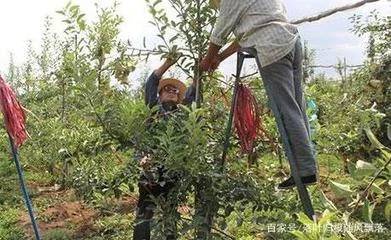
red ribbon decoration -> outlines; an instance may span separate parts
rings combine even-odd
[[[237,92],[237,97],[235,102],[234,115],[234,123],[237,135],[240,140],[240,144],[243,152],[251,153],[253,149],[254,141],[256,140],[257,136],[261,129],[261,121],[256,99],[252,93],[250,88],[247,87],[242,84],[239,84]]]
[[[23,108],[17,99],[16,95],[12,88],[6,83],[4,79],[0,75],[0,109],[3,114],[6,129],[13,140],[17,148],[21,146],[28,136],[25,126],[26,121],[26,117]]]

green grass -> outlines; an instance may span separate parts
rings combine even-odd
[[[17,191],[20,191],[20,186],[18,182],[17,175],[14,163],[8,160],[6,160],[0,159],[0,177],[1,181],[0,194],[0,205],[9,204],[18,204],[21,200],[21,195],[16,194]]]
[[[123,215],[119,214],[114,214],[114,215],[103,217],[95,221],[94,226],[95,233],[83,239],[100,240],[106,239],[121,240],[125,240],[130,239],[133,233],[133,226],[134,218],[133,214],[127,214]]]
[[[52,229],[45,233],[43,237],[43,240],[71,240],[72,238],[70,233],[69,232],[69,231],[62,229]]]
[[[18,220],[19,216],[19,210],[11,207],[9,206],[1,206],[0,209],[0,239],[3,240],[20,240],[25,238],[25,236],[22,230],[17,225]]]
[[[265,229],[268,223],[281,224],[287,224],[296,222],[294,214],[300,212],[302,208],[299,200],[298,200],[296,191],[282,192],[267,191],[262,194],[271,195],[273,199],[278,199],[284,206],[269,211],[258,211],[252,214],[251,207],[236,211],[230,216],[224,219],[226,226],[224,230],[242,240],[261,239],[293,239],[293,235],[288,232],[282,233],[268,233]],[[21,211],[25,211],[19,187],[16,170],[12,161],[0,161],[0,177],[3,181],[0,193],[0,240],[27,239],[22,230],[17,224]],[[73,239],[81,234],[83,239],[89,240],[112,239],[117,240],[128,239],[132,235],[133,229],[134,217],[133,213],[123,214],[117,213],[113,210],[111,215],[102,215],[93,222],[89,232],[77,232],[78,226],[67,226],[66,229],[53,229],[48,231],[43,234],[43,239],[52,240],[64,240]],[[278,157],[271,154],[264,154],[258,162],[258,167],[254,166],[252,173],[259,178],[260,182],[265,181],[269,181],[273,184],[277,184],[283,177],[280,173],[281,169]],[[345,183],[350,180],[349,176],[343,172],[343,164],[342,159],[331,154],[319,154],[317,158],[319,165],[330,180],[334,180],[338,182]],[[60,195],[55,197],[39,196],[33,198],[34,206],[38,214],[54,204],[63,201],[74,201],[78,199],[70,199],[64,196]],[[35,172],[26,170],[26,178],[30,181],[44,185],[52,184],[52,179],[48,174]],[[308,189],[311,193],[314,207],[318,212],[322,212],[325,208],[320,201],[319,186],[312,186]],[[388,234],[380,234],[364,235],[359,237],[371,237],[376,236],[379,240],[383,237],[389,237]],[[283,169],[285,173],[289,174],[289,166],[283,157]],[[326,181],[325,183],[320,185],[324,192],[329,186]],[[326,179],[322,174],[321,178]],[[255,233],[257,237],[253,236]],[[42,218],[41,221],[45,222]]]
[[[15,166],[13,162],[6,159],[0,159],[0,177],[1,181],[0,194],[0,240],[20,240],[26,238],[21,228],[17,224],[19,219],[20,207],[23,203],[16,171]]]

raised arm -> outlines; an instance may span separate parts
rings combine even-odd
[[[165,61],[159,68],[155,69],[148,79],[145,86],[145,104],[149,106],[151,108],[158,104],[158,90],[159,82],[162,77],[167,70],[174,64],[175,64],[175,61],[170,59],[166,59]]]
[[[185,92],[185,97],[182,103],[184,105],[191,105],[194,101],[195,103],[196,93],[196,84],[194,79],[192,83],[189,87],[188,86],[186,93]]]

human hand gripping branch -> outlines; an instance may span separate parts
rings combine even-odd
[[[171,66],[172,66],[178,61],[179,57],[168,57],[162,65],[158,68],[154,70],[155,75],[159,78],[163,78],[162,77]]]
[[[206,55],[202,60],[200,64],[200,67],[202,71],[206,71],[211,72],[215,71],[219,66],[221,62],[222,62],[233,54],[237,52],[240,48],[239,42],[236,40],[233,42],[225,49],[220,53],[218,52],[221,48],[221,46],[215,44],[211,42],[210,42],[208,51]]]

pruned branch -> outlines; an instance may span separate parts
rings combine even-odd
[[[352,4],[350,4],[346,5],[325,11],[313,16],[307,17],[297,20],[292,21],[291,23],[294,24],[301,24],[301,23],[317,21],[321,19],[332,15],[336,13],[352,9],[360,7],[368,3],[377,2],[381,0],[363,0]]]
[[[131,56],[140,56],[152,54],[159,55],[157,54],[162,54],[162,52],[152,49],[145,49],[135,48],[132,47],[128,49],[132,52],[128,55]]]
[[[335,65],[311,65],[307,67],[312,68],[336,68],[341,67],[346,68],[344,67],[349,68],[357,68],[365,66],[366,65],[345,65],[347,66],[343,65],[341,66]]]
[[[352,214],[357,210],[361,201],[368,196],[368,193],[370,189],[374,183],[376,179],[380,176],[380,174],[386,170],[388,166],[391,162],[391,158],[389,158],[387,162],[384,165],[377,173],[373,178],[371,182],[368,185],[360,196],[355,205],[351,213]]]

